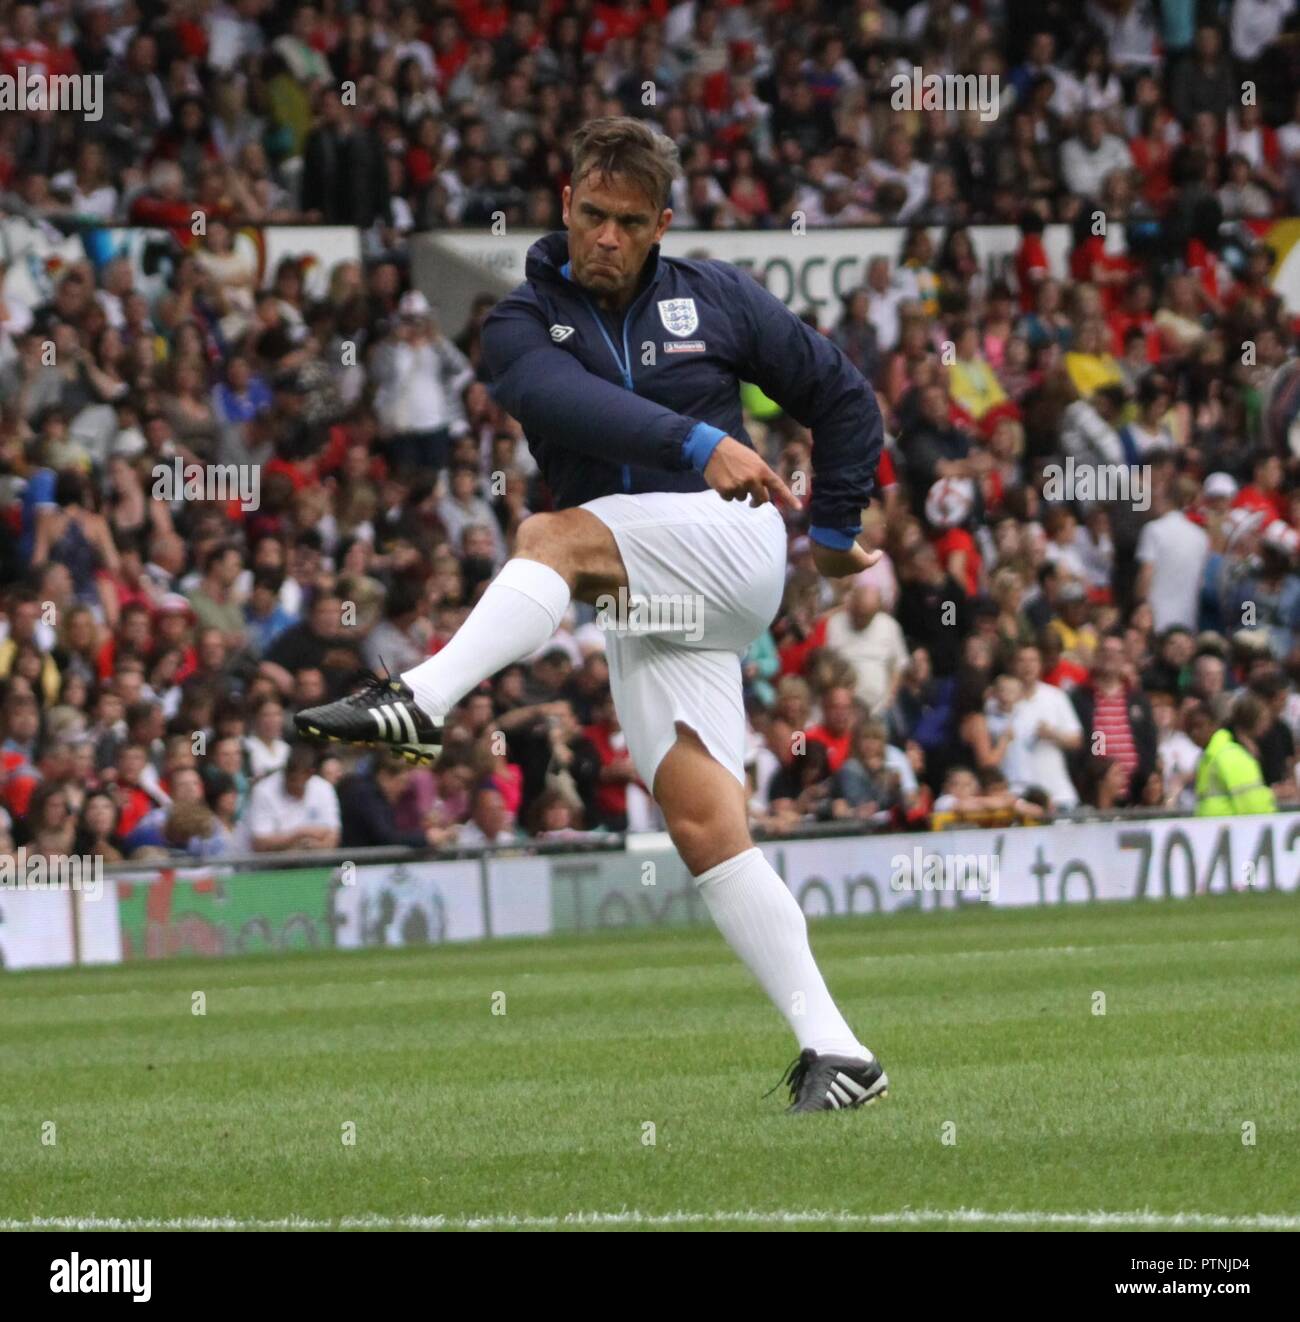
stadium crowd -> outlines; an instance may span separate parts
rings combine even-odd
[[[478,329],[494,300],[484,294],[464,327],[445,328],[408,271],[404,239],[413,229],[558,224],[568,133],[593,114],[644,115],[680,145],[674,226],[703,230],[899,224],[905,236],[835,308],[802,313],[874,382],[889,438],[862,541],[884,555],[852,583],[817,576],[802,516],[791,512],[788,589],[778,619],[744,657],[753,821],[773,831],[825,820],[884,830],[1146,807],[1230,813],[1296,802],[1300,707],[1300,374],[1294,319],[1270,285],[1269,218],[1300,212],[1300,98],[1293,103],[1295,0],[1059,5],[923,3],[553,4],[102,2],[0,5],[0,68],[104,74],[104,116],[0,113],[0,213],[57,231],[110,222],[168,230],[165,286],[150,296],[131,257],[69,263],[31,306],[7,290],[0,250],[0,737],[0,847],[124,857],[383,845],[462,846],[653,826],[656,812],[631,766],[609,694],[601,625],[581,606],[541,653],[487,681],[458,707],[433,769],[293,743],[292,711],[344,693],[363,666],[402,671],[444,644],[509,552],[521,520],[550,504],[519,425],[496,408],[479,373]],[[260,284],[239,227],[289,219],[357,226],[363,259],[337,263],[314,294],[303,263],[286,259]],[[889,76],[912,69],[998,76],[997,112],[896,109]],[[746,390],[750,436],[789,482],[815,478],[807,430],[756,389]],[[257,472],[257,501],[158,499],[154,470],[181,460]],[[968,224],[989,219],[1019,226],[1014,261],[991,263]],[[1053,276],[1043,230],[1069,225],[1068,280]]]

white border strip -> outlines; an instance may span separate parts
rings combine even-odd
[[[469,1230],[645,1227],[855,1225],[865,1228],[950,1227],[1026,1228],[1103,1230],[1113,1229],[1300,1230],[1300,1214],[1258,1214],[1233,1216],[1208,1213],[1106,1212],[995,1211],[961,1208],[957,1209],[914,1209],[869,1214],[827,1211],[736,1211],[645,1213],[633,1210],[614,1212],[573,1212],[561,1216],[493,1215],[478,1217],[432,1215],[387,1217],[374,1214],[326,1220],[294,1216],[270,1219],[223,1217],[156,1218],[47,1217],[0,1219],[0,1230],[124,1230],[230,1230],[234,1231],[353,1230]]]

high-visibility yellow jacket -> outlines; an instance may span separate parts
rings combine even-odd
[[[1196,803],[1195,814],[1203,816],[1243,815],[1275,812],[1276,804],[1272,790],[1265,784],[1259,763],[1249,751],[1236,741],[1229,730],[1221,729],[1213,735],[1198,764],[1195,785]]]

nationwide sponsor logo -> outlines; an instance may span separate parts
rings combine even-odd
[[[151,1259],[115,1259],[83,1258],[74,1251],[67,1259],[60,1258],[52,1261],[50,1287],[51,1293],[110,1293],[131,1295],[134,1302],[148,1302],[151,1298]]]
[[[557,343],[561,342],[574,333],[574,327],[566,325],[561,325],[557,324],[551,326],[549,332],[552,339]]]
[[[663,342],[663,349],[667,354],[695,352],[704,352],[706,348],[705,342],[701,340],[693,340],[689,341],[681,341]]]
[[[683,338],[690,335],[697,329],[699,322],[695,301],[692,297],[660,300],[658,306],[662,324],[674,337]]]

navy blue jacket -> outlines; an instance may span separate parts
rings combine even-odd
[[[743,270],[723,261],[668,258],[652,247],[637,295],[622,317],[603,310],[568,274],[568,232],[558,230],[539,239],[528,250],[525,282],[496,304],[482,330],[483,363],[491,397],[521,423],[536,462],[561,509],[616,492],[703,491],[702,470],[724,434],[752,445],[743,427],[738,384],[751,381],[813,434],[812,535],[824,544],[844,548],[860,528],[860,512],[871,496],[884,437],[881,415],[872,388],[836,345],[801,320]]]

